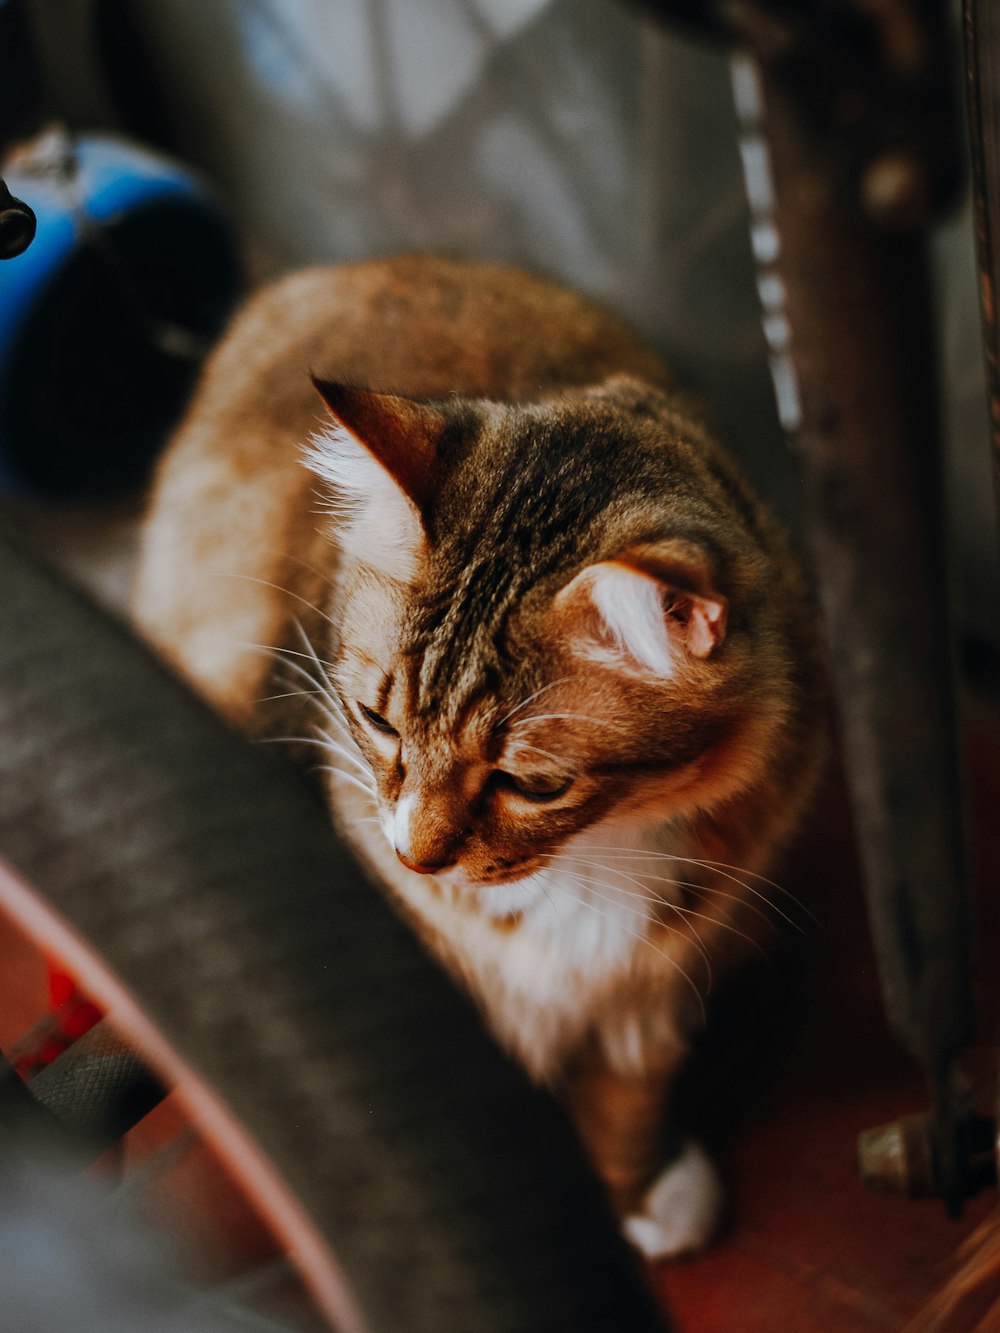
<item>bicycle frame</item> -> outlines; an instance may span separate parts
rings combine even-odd
[[[781,421],[799,465],[806,522],[822,606],[885,1009],[894,1033],[924,1068],[932,1097],[929,1154],[935,1164],[933,1187],[956,1214],[973,1188],[965,1115],[953,1080],[953,1065],[973,1026],[968,922],[950,660],[941,487],[941,460],[926,249],[929,223],[955,197],[961,150],[949,59],[946,5],[935,0],[898,0],[878,6],[751,0],[738,6],[667,1],[646,8],[738,44],[733,80],[762,311]],[[869,1174],[885,1179],[882,1162],[869,1162]]]

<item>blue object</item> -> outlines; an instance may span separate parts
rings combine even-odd
[[[187,400],[205,350],[218,334],[241,286],[241,271],[231,229],[213,196],[194,174],[166,158],[113,137],[95,134],[72,139],[69,170],[6,170],[8,187],[34,209],[38,223],[36,239],[23,254],[0,265],[0,490],[56,496],[90,494],[125,488],[139,482]]]

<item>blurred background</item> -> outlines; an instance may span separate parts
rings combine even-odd
[[[31,60],[42,88],[40,121],[55,118],[74,132],[113,131],[181,159],[202,173],[229,214],[251,284],[296,266],[418,249],[516,262],[558,278],[604,301],[646,335],[691,386],[702,392],[719,426],[765,495],[794,524],[797,511],[793,473],[777,423],[760,322],[728,71],[724,55],[613,0],[212,0],[0,0],[0,20],[18,15],[26,46],[6,42],[7,62]],[[971,222],[967,202],[936,236],[936,260],[956,606],[967,641],[992,656],[997,583],[989,452]],[[118,531],[111,516],[98,531],[63,508],[62,533],[83,523],[99,580],[121,592],[93,546]],[[199,235],[201,269],[218,277],[222,241]],[[190,380],[181,373],[166,387],[174,414]],[[15,268],[28,257],[0,267],[0,311]],[[236,277],[226,275],[214,300],[222,306],[235,294]],[[201,347],[215,333],[216,313],[200,319]],[[106,385],[105,402],[131,378],[122,364],[118,387]],[[8,147],[24,125],[8,113]],[[45,523],[21,502],[20,520]],[[1,447],[16,449],[7,427]],[[185,352],[197,360],[198,339]]]

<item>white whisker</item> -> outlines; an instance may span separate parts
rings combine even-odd
[[[306,690],[292,690],[281,693],[260,697],[254,702],[259,703],[271,702],[294,697],[313,697],[325,693],[320,689],[313,688]]]
[[[322,735],[321,740],[325,742],[326,748],[352,764],[363,774],[365,778],[371,780],[371,771],[369,766],[361,759],[328,735]]]
[[[498,728],[503,725],[518,712],[546,692],[573,679],[573,677],[565,677],[559,679],[544,686],[530,695],[499,720],[496,726]]]
[[[319,657],[315,648],[297,617],[293,620],[302,642],[308,653],[319,675],[319,681],[323,686],[326,699],[333,709],[346,720],[343,705],[332,686],[332,682],[324,671],[324,666],[332,671],[332,665]]]
[[[562,712],[529,716],[519,720],[513,724],[513,728],[526,726],[532,723],[548,720],[574,720],[615,729],[620,729],[616,724],[604,719],[599,719],[574,713]]]
[[[253,583],[270,588],[292,598],[301,603],[320,616],[334,628],[338,628],[335,621],[326,613],[306,598],[286,587],[255,576],[229,572],[216,572],[215,577],[229,578]]]
[[[720,864],[704,863],[692,858],[686,858],[690,864],[698,866],[735,884],[761,902],[780,917],[799,933],[803,933],[802,926],[792,918],[763,893],[737,876],[722,869]],[[725,891],[712,886],[702,886],[703,891],[721,894]]]
[[[582,885],[588,885],[587,892],[604,902],[623,908],[644,921],[649,921],[649,913],[607,893],[599,893],[594,885],[599,885],[604,889],[612,889],[616,887],[604,880],[595,880],[591,874],[580,874],[579,870],[568,870],[568,874]],[[705,994],[711,992],[713,982],[712,977],[712,961],[698,931],[689,924],[688,930],[705,966]],[[640,898],[646,902],[656,902],[673,910],[682,918],[688,914],[685,910],[673,902],[669,902],[641,893],[632,894],[630,891],[627,896]],[[647,936],[643,936],[649,945],[653,943]],[[693,912],[692,917],[701,913]],[[664,922],[660,922],[668,929]]]
[[[316,657],[315,653],[304,653],[290,648],[259,644],[247,641],[236,641],[240,646],[273,655],[283,657],[292,656],[310,661],[316,661],[331,669],[333,664]]]
[[[678,904],[657,893],[647,893],[645,880],[652,879],[677,887],[702,891],[704,886],[694,882],[678,880],[662,876],[651,876],[640,872],[635,876],[625,876],[641,890],[636,896],[644,900],[667,907],[685,917],[691,917],[735,934],[754,947],[766,960],[767,954],[758,941],[729,922]],[[775,929],[773,923],[754,904],[747,904],[736,895],[717,890],[716,892],[742,906],[747,906],[762,918],[771,930]],[[624,875],[623,871],[570,855],[567,859],[610,873]],[[701,937],[695,933],[693,927],[689,927],[700,945]],[[555,864],[562,864],[564,858],[561,853]],[[580,872],[570,869],[569,873],[579,877]],[[594,881],[603,883],[605,887],[611,887],[604,881]]]
[[[597,850],[619,852],[627,855],[686,861],[704,867],[725,869],[739,874],[743,874],[768,886],[788,897],[798,906],[806,910],[803,906],[787,888],[759,873],[739,866],[703,857],[692,857],[675,853],[669,853],[648,849],[639,849],[602,845]]]
[[[331,773],[356,786],[368,796],[374,799],[376,795],[375,788],[360,780],[350,773],[334,765],[317,765],[317,771]]]
[[[316,709],[338,730],[344,739],[356,744],[343,714],[342,707],[323,682],[319,681],[297,661],[285,662],[286,667],[311,684],[314,688],[300,693],[318,696],[314,701]],[[276,695],[271,697],[279,698],[289,696]]]
[[[294,736],[286,736],[267,737],[259,737],[253,738],[253,743],[258,744],[303,744],[319,746],[326,749],[322,741],[316,737]]]
[[[336,753],[356,764],[363,776],[359,778],[335,766],[317,766],[318,771],[329,771],[341,774],[374,798],[378,793],[371,776],[370,771],[351,755],[334,743],[326,735],[318,737],[296,736],[262,737],[254,738],[255,744],[298,744],[315,746],[327,753]]]
[[[801,931],[801,926],[788,916],[764,894],[736,876],[744,875],[780,892],[815,923],[819,924],[816,918],[802,902],[786,888],[756,872],[726,863],[682,855],[644,849],[599,845],[593,849],[601,853],[620,853],[623,860],[646,858],[682,862],[717,873],[730,880],[765,903],[797,930]]]
[[[693,992],[698,1002],[703,1022],[707,1019],[703,997],[697,986],[683,967],[644,935],[630,928],[621,921],[615,923],[627,934],[646,945],[662,957],[676,970]],[[562,889],[570,901],[587,908],[608,920],[614,920],[609,913],[588,900],[576,896],[568,892],[564,885],[552,884],[553,889]]]
[[[325,691],[326,687],[324,682],[311,674],[300,662],[286,659],[291,658],[301,658],[307,661],[312,660],[305,654],[296,652],[289,649],[251,643],[243,641],[240,646],[266,654],[276,659],[281,659],[284,666],[295,671],[304,679],[308,681],[320,691]]]
[[[315,565],[289,552],[275,547],[269,548],[270,553],[291,561],[295,564],[318,577],[329,589],[332,585],[332,579],[330,573],[322,570]]]
[[[322,667],[325,666],[332,669],[332,664],[319,657],[314,646],[305,631],[298,617],[293,616],[292,621],[296,628],[308,656],[313,662],[322,675]]]
[[[259,737],[254,739],[256,744],[301,744],[315,746],[322,749],[327,753],[336,752],[329,742],[329,737],[286,736],[278,737]],[[366,767],[363,771],[366,777],[371,776],[369,771]],[[371,790],[375,790],[373,784]]]
[[[564,925],[564,920],[561,914],[557,903],[547,883],[538,875],[539,880],[547,901],[549,902],[557,919],[561,927]]]
[[[617,898],[599,893],[593,886],[614,890],[615,886],[607,882],[568,868],[565,872],[581,883],[591,886],[589,890],[598,898],[621,907],[648,922],[650,919],[648,911],[633,906],[621,898]],[[683,918],[688,915],[697,916],[701,915],[660,898],[643,893],[634,894],[629,890],[624,890],[625,896],[668,907]],[[713,983],[711,960],[703,942],[694,927],[689,925],[688,929],[705,964],[707,980],[707,992],[711,990]],[[637,880],[633,881],[641,890],[642,886]],[[561,868],[563,863],[559,860],[555,864]]]
[[[689,889],[701,893],[711,893],[734,902],[758,916],[772,931],[776,930],[775,924],[760,907],[738,895],[698,881],[682,880],[669,876],[651,874],[637,869],[633,882],[648,881],[658,882],[685,889]],[[619,867],[607,865],[602,861],[590,861],[561,852],[560,855],[601,870],[610,874],[625,874]],[[723,922],[717,920],[716,924],[726,926]],[[736,929],[730,925],[728,929]],[[625,861],[629,858],[619,858]]]
[[[564,763],[564,758],[550,751],[529,743],[523,742],[518,742],[520,748],[533,751],[549,758],[558,763]]]
[[[821,924],[818,919],[798,897],[785,887],[761,874],[744,868],[717,861],[706,859],[695,860],[688,858],[693,863],[708,869],[733,872],[737,875],[745,875],[773,889],[784,896],[817,925]]]
[[[315,700],[315,706],[318,710],[334,727],[342,737],[356,747],[356,742],[351,734],[345,717],[328,692],[323,691],[321,699]]]
[[[314,686],[317,693],[328,696],[328,688],[325,682],[317,677],[298,661],[286,661],[282,664],[289,670],[292,671],[302,679]],[[284,650],[281,650],[281,656],[284,657]]]
[[[244,646],[268,652],[283,660],[285,667],[313,686],[312,690],[299,692],[317,695],[316,706],[322,715],[335,727],[345,740],[355,744],[342,703],[333,690],[323,670],[324,665],[331,665],[320,659],[297,617],[293,617],[293,622],[307,651],[303,653],[290,648],[270,648],[264,645],[248,644]],[[315,665],[318,675],[314,674],[299,661],[287,659],[302,659]],[[290,694],[271,696],[272,698],[291,697]]]

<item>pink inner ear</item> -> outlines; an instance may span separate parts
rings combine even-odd
[[[675,592],[667,607],[668,616],[683,625],[685,642],[689,652],[697,658],[706,658],[724,638],[726,626],[726,606],[724,602],[685,593]]]
[[[555,607],[568,617],[567,626],[582,655],[607,661],[609,653],[665,679],[673,677],[685,658],[706,658],[725,636],[726,600],[720,596],[690,590],[695,577],[675,562],[669,578],[636,565],[626,558],[596,562],[576,575],[556,597]]]

